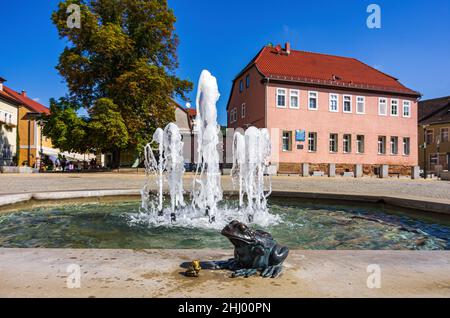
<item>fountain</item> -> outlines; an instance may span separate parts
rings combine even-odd
[[[265,175],[271,153],[270,137],[267,129],[259,129],[255,127],[249,127],[244,135],[238,132],[234,133],[233,144],[233,158],[232,179],[234,185],[239,184],[239,205],[238,209],[228,207],[221,204],[223,197],[221,182],[221,172],[219,166],[219,139],[220,127],[217,122],[217,111],[216,104],[220,96],[216,79],[209,71],[203,70],[199,80],[196,102],[197,113],[195,130],[197,139],[197,166],[193,180],[190,206],[184,202],[183,178],[184,172],[183,144],[181,135],[177,126],[173,123],[168,124],[164,129],[158,128],[154,133],[152,142],[145,147],[145,163],[147,179],[141,192],[142,201],[141,206],[141,212],[132,219],[138,221],[143,219],[152,224],[159,225],[177,224],[181,226],[217,228],[222,227],[233,219],[264,225],[276,222],[278,218],[269,213],[267,207],[267,198],[271,193],[270,179]],[[164,188],[166,184],[170,200],[169,208],[164,208]],[[155,149],[158,153],[158,160],[154,153]]]
[[[258,129],[255,127],[249,127],[243,136],[239,131],[235,132],[233,139],[233,166],[231,174],[234,185],[239,184],[239,207],[247,216],[248,222],[252,222],[258,217],[266,218],[268,213],[267,206],[267,199],[271,192],[271,186],[270,179],[267,174],[271,152],[270,136],[267,129]],[[247,206],[244,206],[244,195],[247,199]]]
[[[203,70],[200,77],[196,101],[197,112],[196,125],[198,148],[197,147],[198,159],[201,162],[197,166],[195,177],[193,183],[192,200],[194,208],[198,208],[205,212],[205,215],[209,217],[209,222],[214,222],[217,214],[217,203],[222,200],[222,192],[220,180],[221,176],[219,168],[219,155],[218,151],[219,139],[218,135],[220,131],[220,127],[217,122],[217,112],[216,103],[220,96],[216,78],[212,76],[209,71]]]
[[[185,207],[183,186],[184,160],[182,152],[183,148],[182,138],[178,127],[173,123],[169,123],[163,131],[161,128],[156,129],[151,143],[147,144],[144,150],[147,181],[141,191],[142,202],[141,206],[146,212],[151,213],[157,211],[157,217],[164,217],[164,195],[163,191],[164,183],[164,176],[167,180],[170,198],[170,219],[172,222],[176,221],[176,214],[175,212]],[[151,189],[153,179],[157,190],[157,204],[155,204]],[[157,143],[159,158],[157,160],[153,152],[152,143]],[[149,178],[154,175],[156,178]]]

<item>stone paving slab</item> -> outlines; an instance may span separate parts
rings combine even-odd
[[[285,270],[281,277],[274,279],[264,279],[258,276],[249,278],[229,278],[230,272],[222,271],[202,270],[199,278],[189,278],[182,275],[183,269],[179,265],[192,259],[209,260],[227,259],[232,256],[232,250],[139,250],[51,249],[0,249],[0,297],[450,297],[450,252],[437,251],[312,251],[292,250],[285,264]],[[81,269],[81,289],[69,289],[67,285],[68,275],[67,269],[70,264],[78,264]],[[380,265],[381,275],[381,288],[367,288],[369,274],[366,267],[371,264]]]

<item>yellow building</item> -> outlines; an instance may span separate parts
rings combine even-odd
[[[50,139],[45,137],[42,133],[42,126],[40,118],[44,114],[49,114],[49,109],[43,105],[27,96],[25,91],[19,93],[4,85],[5,80],[2,79],[1,87],[3,95],[10,98],[16,108],[16,112],[12,115],[17,128],[12,133],[16,136],[8,139],[14,139],[14,154],[16,158],[16,164],[19,166],[39,167],[41,154],[56,156],[59,154],[59,150],[53,148],[52,144]]]
[[[433,173],[440,174],[441,171],[450,170],[450,96],[434,99],[426,100],[419,102],[419,161],[420,167],[428,173]]]
[[[40,154],[56,155],[60,152],[52,147],[51,140],[43,136],[40,118],[42,114],[49,114],[49,109],[43,105],[32,99],[27,96],[25,91],[19,93],[4,85],[4,91],[19,102],[18,115],[18,165],[21,166],[39,167]]]

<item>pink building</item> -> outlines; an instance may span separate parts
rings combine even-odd
[[[278,173],[319,174],[343,174],[359,176],[363,174],[379,174],[386,177],[390,173],[410,174],[412,166],[415,175],[418,171],[417,128],[417,101],[421,94],[404,86],[395,78],[379,71],[355,59],[330,55],[291,50],[288,42],[284,48],[266,46],[256,56],[235,78],[227,107],[228,119],[228,128],[245,128],[251,125],[270,129],[274,148],[272,162],[277,168]]]

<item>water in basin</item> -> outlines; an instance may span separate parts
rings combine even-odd
[[[218,228],[204,228],[181,226],[154,225],[135,217],[139,211],[140,203],[137,199],[117,202],[63,204],[38,208],[24,208],[19,211],[0,214],[0,247],[89,248],[129,248],[133,249],[154,248],[184,249],[189,248],[231,248],[229,241],[221,236]],[[270,212],[279,217],[279,222],[262,228],[270,232],[282,244],[294,249],[368,249],[372,250],[385,249],[406,250],[410,249],[431,250],[439,250],[450,249],[450,225],[444,222],[428,221],[403,214],[392,214],[381,207],[365,207],[319,204],[285,200],[270,199],[269,204]],[[224,200],[223,204],[229,209],[237,209],[237,200]]]

